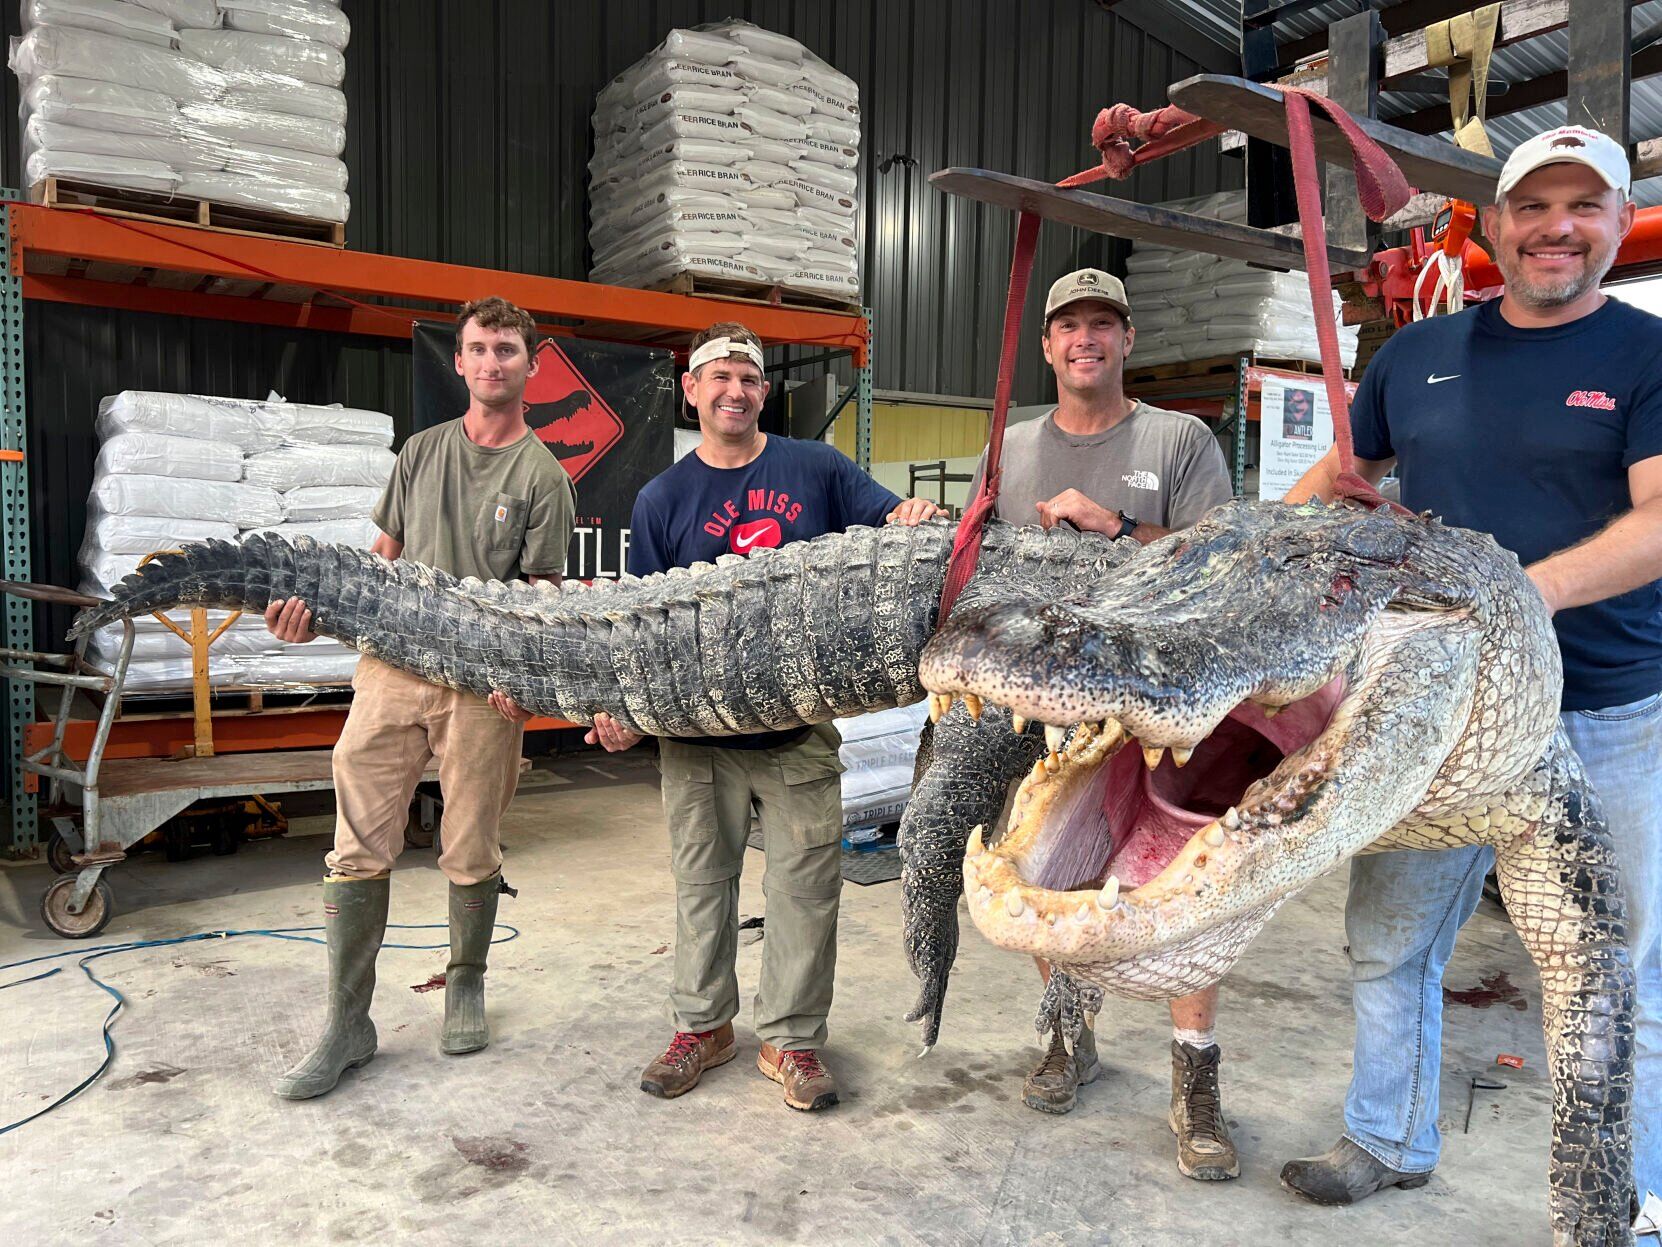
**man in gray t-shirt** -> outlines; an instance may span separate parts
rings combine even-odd
[[[1086,268],[1055,281],[1048,294],[1042,351],[1057,377],[1059,405],[1045,416],[1007,431],[997,517],[1013,523],[1071,523],[1080,528],[1146,543],[1192,524],[1233,493],[1223,454],[1209,429],[1196,417],[1152,407],[1123,394],[1123,367],[1135,339],[1122,282],[1104,271]],[[1215,986],[1170,1003],[1174,1031],[1171,1124],[1178,1138],[1178,1167],[1184,1175],[1204,1181],[1238,1177],[1239,1163],[1219,1101],[1218,1076],[1221,1054],[1214,1037],[1218,990]],[[1100,1070],[1091,1027],[1086,1027],[1070,1055],[1059,1033],[1024,1085],[1023,1102],[1042,1112],[1065,1113],[1075,1105],[1078,1087],[1095,1079]],[[1048,979],[1049,967],[1041,961],[1040,972]],[[1160,766],[1175,765],[1168,755]]]

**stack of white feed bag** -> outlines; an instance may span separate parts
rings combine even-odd
[[[790,38],[732,19],[712,26],[673,30],[658,47],[599,92],[594,113],[595,153],[590,162],[592,280],[614,285],[651,286],[679,274],[766,284],[855,303],[860,299],[857,267],[859,119],[858,86]]]
[[[392,420],[383,413],[264,400],[247,400],[127,390],[102,400],[97,429],[101,441],[89,503],[88,528],[80,553],[81,591],[105,597],[149,553],[211,538],[234,540],[252,530],[368,548],[377,533],[370,516],[394,465]],[[358,654],[328,638],[289,647],[270,635],[260,615],[244,614],[209,648],[210,682],[216,685],[334,684],[350,680]],[[125,688],[134,691],[183,689],[191,683],[191,648],[157,619],[141,617]],[[107,670],[119,654],[121,628],[112,624],[94,635],[87,657]],[[188,633],[189,611],[169,615]],[[210,610],[209,628],[217,628],[227,614]]]
[[[20,81],[25,182],[32,189],[49,177],[105,187],[180,196],[334,222],[348,219],[347,170],[342,160],[348,104],[341,89],[350,24],[334,0],[21,0],[23,38],[13,40],[8,63]]]
[[[1261,356],[1316,361],[1320,358],[1307,278],[1303,271],[1275,272],[1194,251],[1138,243],[1128,258],[1126,287],[1137,335],[1130,365],[1137,367],[1252,352]],[[1162,205],[1198,215],[1239,223],[1246,221],[1243,192],[1223,192]],[[1339,325],[1341,361],[1347,368],[1355,362],[1358,329]],[[1338,323],[1341,302],[1336,292],[1331,295],[1334,321]]]

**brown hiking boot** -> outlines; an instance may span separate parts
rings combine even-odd
[[[764,1042],[758,1056],[758,1068],[770,1079],[783,1085],[785,1103],[792,1108],[803,1111],[813,1111],[830,1107],[838,1103],[839,1096],[835,1081],[814,1050],[782,1051]]]
[[[1172,1094],[1169,1124],[1178,1141],[1178,1168],[1183,1175],[1201,1181],[1227,1180],[1239,1177],[1239,1159],[1221,1108],[1218,1075],[1222,1052],[1216,1043],[1201,1050],[1174,1039],[1172,1045],[1173,1069]]]
[[[675,1098],[697,1087],[703,1072],[732,1060],[736,1054],[733,1026],[730,1022],[710,1032],[677,1032],[665,1053],[647,1066],[640,1081],[641,1091],[665,1099]]]
[[[1073,1054],[1069,1054],[1059,1031],[1054,1031],[1048,1051],[1024,1082],[1022,1098],[1025,1105],[1037,1111],[1054,1114],[1064,1114],[1075,1108],[1078,1088],[1095,1080],[1101,1072],[1094,1041],[1094,1032],[1088,1026],[1081,1029]]]

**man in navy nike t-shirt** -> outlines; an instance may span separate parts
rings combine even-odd
[[[1634,217],[1627,155],[1615,140],[1591,130],[1568,125],[1536,136],[1509,156],[1484,223],[1506,283],[1503,300],[1403,327],[1369,363],[1351,414],[1357,471],[1376,483],[1395,459],[1405,506],[1493,536],[1517,555],[1553,614],[1564,667],[1561,721],[1601,801],[1627,898],[1627,935],[1637,986],[1633,1105],[1634,1173],[1640,1198],[1662,1183],[1662,583],[1662,319],[1606,297],[1599,288]],[[1352,861],[1347,918],[1357,1032],[1343,1138],[1331,1152],[1288,1164],[1283,1184],[1320,1204],[1349,1204],[1386,1185],[1419,1186],[1437,1161],[1442,977],[1457,931],[1478,903],[1494,850],[1478,846],[1439,852],[1383,852]],[[1332,496],[1338,458],[1330,452],[1288,497]]]
[[[760,1070],[783,1087],[787,1105],[805,1112],[837,1103],[836,1083],[819,1058],[832,997],[841,873],[840,739],[833,725],[744,736],[659,740],[662,788],[677,890],[677,927],[670,1013],[677,1030],[669,1048],[642,1073],[641,1090],[670,1099],[696,1087],[702,1072],[736,1055],[732,1022],[739,1005],[735,965],[739,883],[754,802],[760,813],[766,861],[767,934],[755,1004]],[[724,322],[694,337],[682,390],[700,418],[700,445],[640,491],[633,511],[628,572],[641,575],[805,540],[858,525],[922,522],[940,511],[925,499],[899,500],[829,445],[762,434],[757,423],[767,392],[760,341],[744,326]],[[640,738],[601,714],[587,739],[612,751],[630,747]]]

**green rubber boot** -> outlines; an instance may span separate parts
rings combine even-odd
[[[486,963],[496,918],[501,882],[500,873],[474,885],[449,885],[449,922],[451,955],[446,974],[445,1019],[439,1048],[443,1054],[460,1055],[487,1048],[490,1037],[484,1002],[484,982]]]
[[[375,1057],[378,1035],[368,1014],[375,983],[375,962],[385,933],[390,895],[390,878],[375,879],[328,878],[322,885],[329,961],[329,1006],[324,1034],[309,1055],[275,1082],[273,1089],[278,1097],[295,1100],[312,1099],[333,1090],[345,1070],[362,1066]]]

